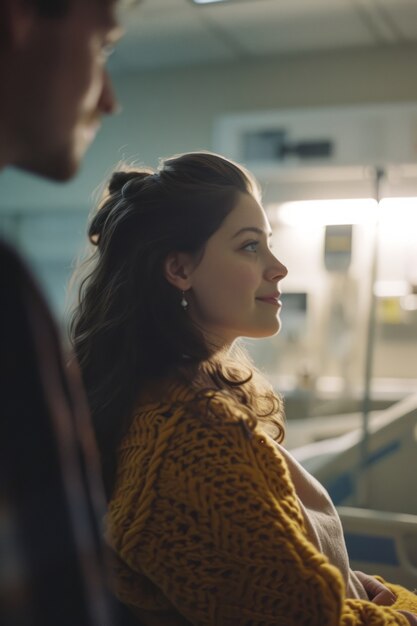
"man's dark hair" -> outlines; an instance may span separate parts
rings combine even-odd
[[[39,15],[42,17],[52,17],[50,18],[61,17],[67,13],[71,0],[30,0],[35,6]]]

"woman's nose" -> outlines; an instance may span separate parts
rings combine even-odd
[[[273,257],[273,261],[267,271],[267,276],[268,280],[273,280],[277,281],[282,279],[286,277],[288,273],[288,268],[275,257]]]

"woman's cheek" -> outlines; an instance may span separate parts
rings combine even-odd
[[[243,267],[236,271],[234,278],[234,282],[240,289],[251,290],[256,290],[259,286],[260,280],[257,272],[251,267]]]

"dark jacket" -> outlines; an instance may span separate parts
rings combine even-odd
[[[16,253],[0,242],[0,625],[7,626],[108,626],[113,623],[105,590],[103,554],[98,520],[102,518],[103,502],[95,447],[85,403],[76,368],[66,369],[54,322],[35,282]]]

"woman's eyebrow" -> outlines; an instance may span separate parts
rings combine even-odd
[[[236,238],[236,237],[245,232],[252,232],[257,234],[261,236],[265,234],[268,238],[272,237],[272,232],[267,232],[264,230],[260,228],[252,226],[247,226],[249,227],[244,227],[238,230],[232,237],[232,239]]]

